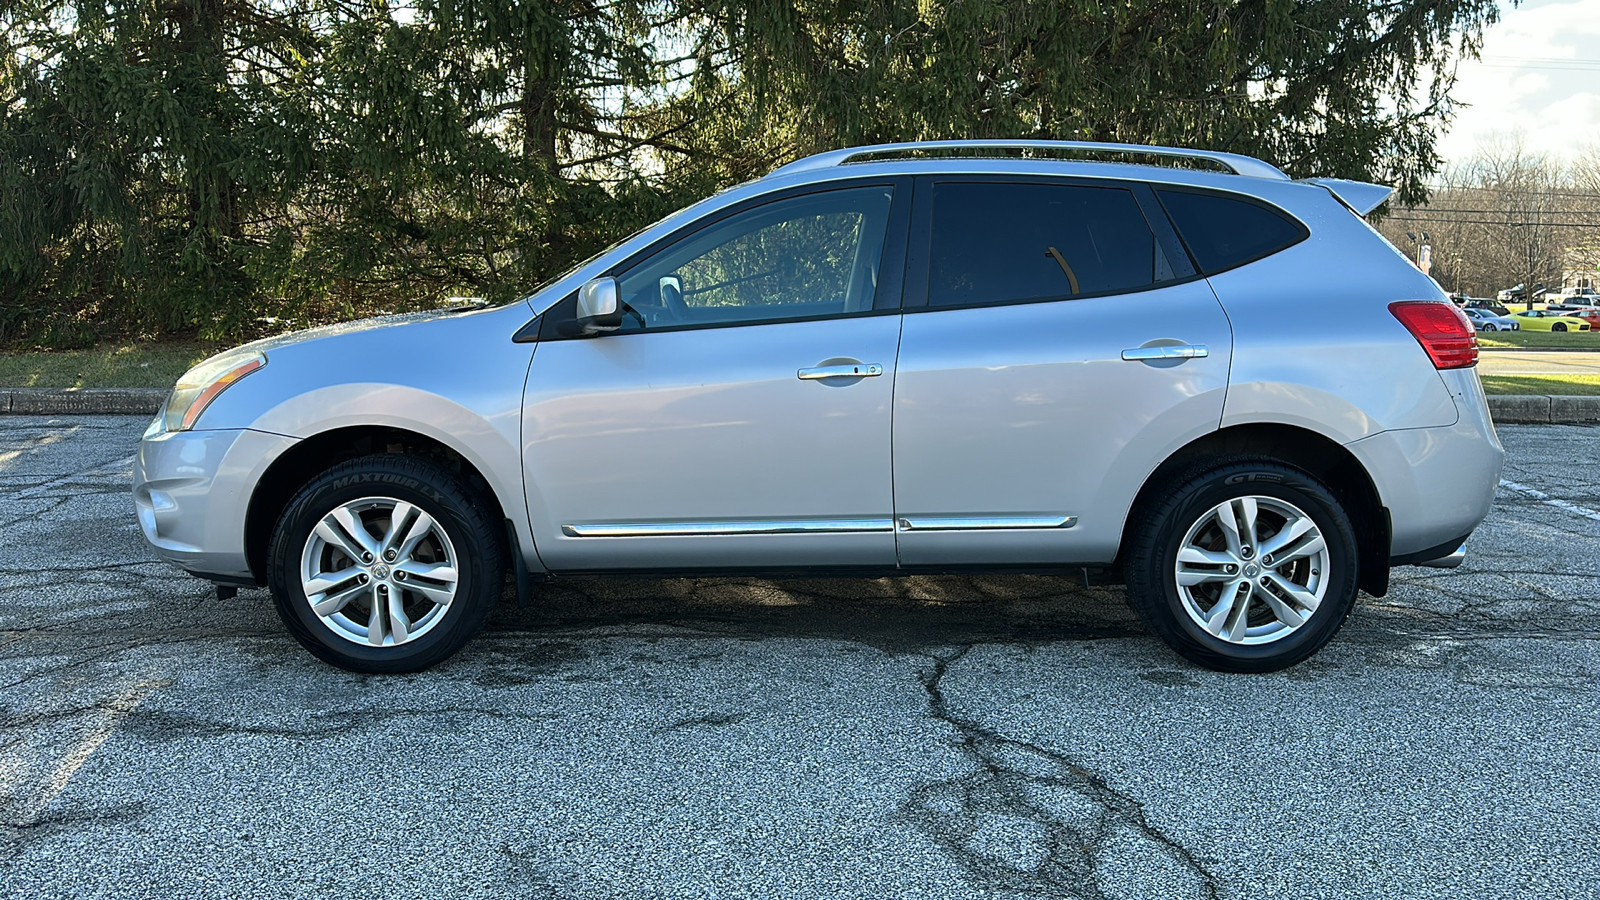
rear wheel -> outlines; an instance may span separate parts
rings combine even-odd
[[[290,633],[316,657],[350,671],[377,673],[409,672],[424,669],[452,655],[477,631],[499,597],[503,577],[501,539],[482,497],[457,474],[429,460],[383,453],[342,463],[317,477],[297,494],[280,519],[269,550],[271,588],[278,610]]]
[[[1130,600],[1155,632],[1177,652],[1197,664],[1228,672],[1269,672],[1291,666],[1314,654],[1333,637],[1352,608],[1357,590],[1357,546],[1349,518],[1332,492],[1313,476],[1275,461],[1250,459],[1190,472],[1136,521],[1124,567]]]

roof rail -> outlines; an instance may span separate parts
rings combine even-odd
[[[1147,145],[1094,142],[1040,140],[943,140],[872,145],[829,151],[803,158],[774,170],[770,175],[814,170],[851,163],[870,161],[874,157],[930,151],[990,150],[1027,150],[1087,152],[1141,155],[1203,160],[1219,164],[1234,174],[1289,181],[1289,176],[1274,166],[1256,158],[1238,154]]]

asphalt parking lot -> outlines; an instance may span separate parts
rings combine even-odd
[[[153,560],[136,531],[128,491],[131,449],[145,418],[0,418],[0,896],[133,897],[938,898],[1595,897],[1600,879],[1600,585],[1600,484],[1589,471],[1600,450],[1600,428],[1507,425],[1507,483],[1461,570],[1400,569],[1387,598],[1365,597],[1334,644],[1308,663],[1274,676],[1232,676],[1196,669],[1168,652],[1129,613],[1120,588],[1025,576],[797,581],[680,579],[557,583],[526,612],[507,603],[463,654],[427,674],[389,678],[348,675],[317,662],[286,637],[263,590],[220,602],[206,585]]]

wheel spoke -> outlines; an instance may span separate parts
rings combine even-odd
[[[1321,552],[1326,548],[1326,544],[1320,534],[1314,534],[1305,538],[1302,543],[1295,544],[1279,554],[1275,559],[1274,565],[1314,555]]]
[[[1198,584],[1222,581],[1227,581],[1237,578],[1237,574],[1228,574],[1222,571],[1213,569],[1180,569],[1177,578],[1179,586],[1191,587]]]
[[[434,581],[444,582],[453,586],[459,576],[456,570],[452,565],[441,563],[425,563],[414,561],[407,561],[395,564],[392,568],[397,572],[404,572],[409,576],[425,578]]]
[[[365,585],[357,583],[337,592],[328,594],[320,598],[311,601],[313,610],[316,615],[325,617],[334,614],[347,605],[349,601],[368,589]]]
[[[347,533],[356,541],[363,551],[376,555],[380,548],[377,540],[368,532],[359,518],[346,507],[338,507],[329,514],[334,518],[343,529]]]
[[[401,541],[402,530],[406,525],[415,507],[404,501],[398,501],[393,511],[380,550],[387,551],[396,547]]]
[[[1229,552],[1236,558],[1239,554],[1242,546],[1240,533],[1231,502],[1227,502],[1216,507],[1214,511],[1218,525],[1224,534]]]
[[[367,638],[369,643],[375,646],[381,646],[384,642],[384,604],[380,595],[375,588],[372,592],[372,600],[369,615]]]
[[[1265,603],[1272,611],[1279,621],[1292,628],[1302,624],[1310,615],[1301,613],[1285,602],[1270,589],[1263,589],[1259,594]]]
[[[1205,630],[1215,636],[1222,636],[1231,619],[1236,618],[1236,607],[1243,607],[1249,605],[1241,600],[1249,597],[1249,583],[1241,579],[1236,579],[1224,588],[1218,601],[1205,616]]]
[[[1268,572],[1267,576],[1274,588],[1300,607],[1305,610],[1307,617],[1319,607],[1320,600],[1316,593],[1300,585],[1294,583],[1273,572]]]
[[[362,560],[366,547],[347,533],[331,514],[316,525],[315,533],[329,544],[339,547],[343,552],[353,560],[358,562]]]
[[[327,592],[355,578],[361,573],[362,569],[356,566],[352,566],[332,573],[325,573],[303,582],[303,589],[307,596]]]
[[[1259,545],[1257,526],[1258,505],[1254,497],[1242,497],[1233,502],[1237,504],[1236,517],[1242,543],[1254,547]]]
[[[1191,545],[1180,549],[1177,560],[1181,564],[1196,564],[1222,566],[1236,563],[1238,558],[1226,552],[1205,550]]]
[[[1259,549],[1262,555],[1270,554],[1276,555],[1284,548],[1296,541],[1309,532],[1314,531],[1314,523],[1307,517],[1302,516],[1287,522],[1279,532],[1261,543]]]
[[[393,635],[395,643],[401,643],[409,639],[409,632],[412,624],[405,614],[401,592],[397,590],[389,593],[387,607],[389,631]]]
[[[404,589],[413,591],[425,597],[440,606],[446,606],[453,600],[454,594],[453,587],[447,588],[416,581],[406,581]]]
[[[418,508],[416,518],[403,540],[398,547],[398,559],[403,561],[409,560],[416,547],[434,527],[434,520],[426,513]]]

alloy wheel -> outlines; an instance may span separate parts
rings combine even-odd
[[[1299,507],[1272,496],[1246,496],[1229,499],[1211,508],[1190,527],[1179,546],[1174,572],[1178,594],[1189,617],[1209,635],[1233,644],[1262,644],[1280,640],[1305,625],[1326,596],[1330,559],[1327,545],[1315,521]]]
[[[313,613],[335,634],[350,642],[379,647],[404,644],[423,636],[441,622],[455,597],[459,578],[455,548],[439,522],[414,504],[388,497],[367,497],[341,504],[323,516],[307,538],[301,557],[301,587]]]

